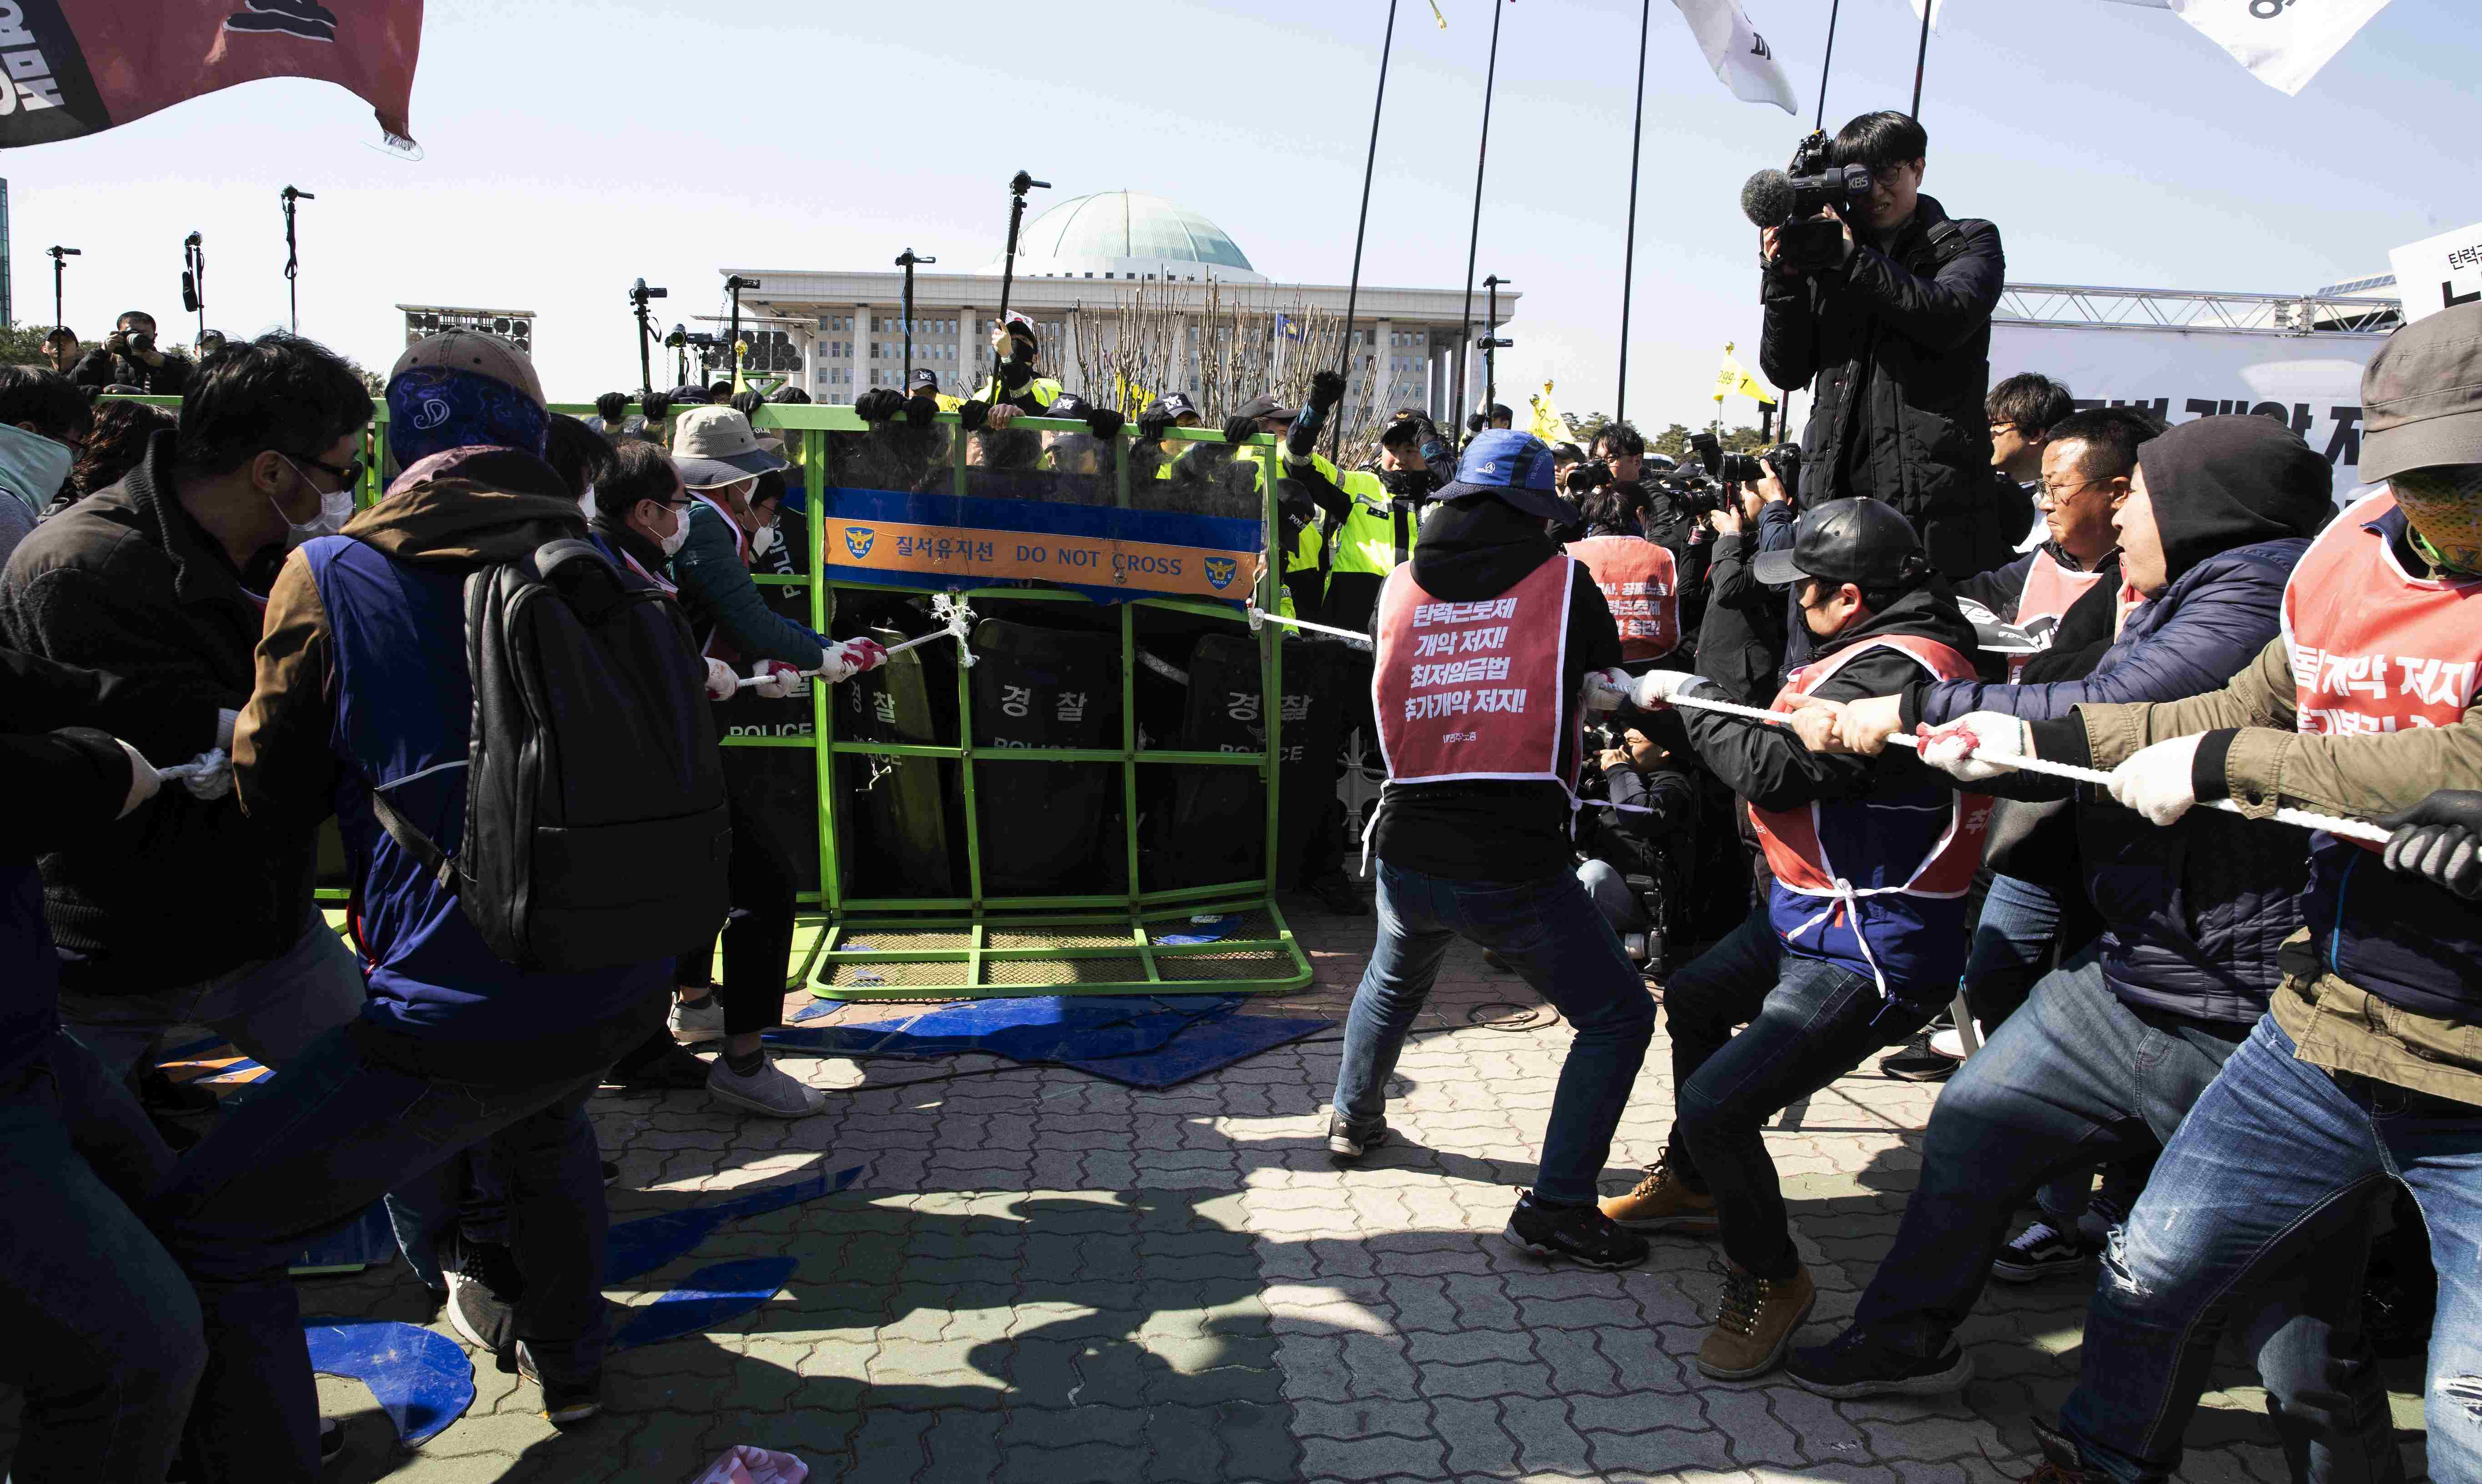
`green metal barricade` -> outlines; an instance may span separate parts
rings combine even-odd
[[[943,1000],[1033,994],[1118,994],[1172,991],[1273,992],[1308,983],[1311,969],[1273,898],[1280,798],[1281,631],[1270,625],[1255,634],[1264,744],[1255,752],[1190,751],[1139,746],[1137,612],[1143,608],[1210,619],[1248,633],[1246,616],[1226,604],[1148,596],[1117,604],[1122,738],[1118,748],[976,747],[973,690],[966,665],[958,665],[956,741],[940,743],[837,738],[830,687],[814,687],[812,738],[728,737],[726,746],[810,747],[819,790],[820,891],[802,898],[815,911],[796,945],[797,977],[823,998],[841,1000]],[[1118,765],[1126,890],[1002,895],[986,889],[978,774],[985,768],[1046,762]],[[964,895],[892,894],[851,850],[857,809],[836,776],[838,759],[925,759],[954,766],[963,811]],[[1253,768],[1265,793],[1263,872],[1254,878],[1148,890],[1140,846],[1142,768]],[[825,576],[821,517],[830,496],[828,434],[868,431],[849,406],[770,404],[755,421],[796,448],[809,512],[807,575],[760,581],[807,586],[812,627],[827,633],[839,588],[878,594],[951,592],[970,605],[1029,603],[1096,605],[1082,594],[1035,586],[944,586],[834,582]],[[1274,610],[1281,592],[1281,545],[1266,541],[1256,597],[1259,608]],[[1115,438],[1112,477],[1118,505],[1129,506],[1128,441]],[[1271,452],[1258,460],[1263,530],[1276,531]],[[957,494],[968,487],[964,436],[950,436],[948,460]],[[1034,432],[1083,433],[1080,422],[1019,418],[1012,427]],[[1221,920],[1225,937],[1179,931],[1203,916]],[[1214,432],[1180,432],[1185,441],[1222,441]]]

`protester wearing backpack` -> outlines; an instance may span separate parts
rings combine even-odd
[[[316,1472],[317,1404],[287,1258],[462,1150],[484,1141],[508,1189],[515,1261],[526,1284],[513,1315],[515,1369],[541,1386],[547,1418],[568,1426],[600,1410],[606,1209],[587,1098],[611,1061],[659,1025],[673,953],[724,909],[723,870],[729,849],[701,664],[678,612],[591,547],[575,499],[541,457],[547,419],[539,383],[522,354],[489,336],[454,332],[423,339],[401,358],[389,382],[391,450],[408,468],[381,503],[292,554],[273,587],[252,696],[234,738],[236,786],[250,817],[302,827],[336,813],[354,880],[354,918],[370,970],[370,998],[359,1020],[325,1034],[190,1155],[154,1205],[155,1226],[198,1290],[209,1355],[186,1445],[192,1476],[205,1484],[311,1484]],[[479,442],[437,448],[442,434]]]

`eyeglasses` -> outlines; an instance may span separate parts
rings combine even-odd
[[[2109,479],[2088,479],[2060,484],[2055,484],[2049,482],[2041,482],[2039,487],[2043,495],[2053,500],[2059,500],[2080,488],[2111,482]]]
[[[338,481],[340,489],[351,488],[359,483],[365,471],[365,461],[358,457],[349,460],[346,465],[339,467],[305,456],[299,457],[299,462],[327,473]]]

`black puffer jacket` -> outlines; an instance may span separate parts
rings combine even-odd
[[[1845,496],[1872,496],[1893,505],[1916,528],[1933,567],[1959,581],[1984,570],[1994,547],[2003,552],[2025,533],[2021,517],[2012,532],[1998,529],[2022,511],[2003,512],[1993,498],[1988,430],[1983,404],[1989,382],[1990,318],[2003,287],[2004,262],[1999,234],[1988,221],[1953,220],[1928,195],[1887,252],[1863,241],[1843,267],[1807,277],[1765,276],[1761,362],[1769,381],[1787,389],[1816,384],[1804,447],[1804,504],[1812,507]]]

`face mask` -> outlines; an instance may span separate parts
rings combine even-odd
[[[68,475],[76,455],[67,445],[12,425],[0,425],[0,484],[38,511],[49,503]]]
[[[670,534],[660,538],[658,544],[665,557],[669,559],[677,553],[686,541],[688,523],[686,513],[674,508],[673,512],[673,528]]]
[[[778,533],[773,526],[762,526],[752,535],[750,544],[752,556],[757,558],[765,556],[774,546]]]
[[[306,540],[338,533],[352,516],[354,506],[354,490],[350,486],[333,491],[320,491],[321,510],[311,521],[298,523],[291,520],[271,497],[270,502],[298,540]],[[288,456],[279,455],[306,486],[311,482],[297,463]]]

